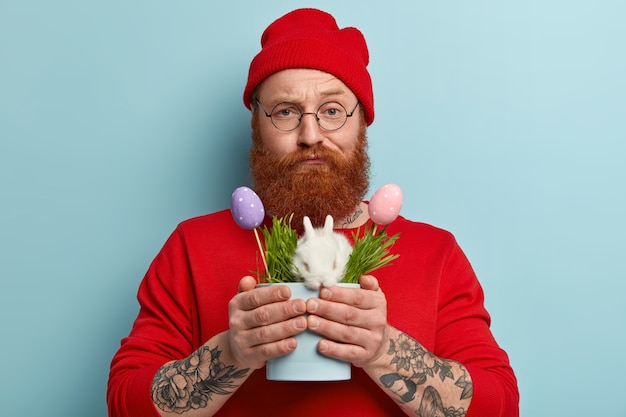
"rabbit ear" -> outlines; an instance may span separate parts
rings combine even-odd
[[[314,230],[310,219],[308,216],[304,216],[303,221],[304,228],[305,234],[309,234],[313,233]]]
[[[327,235],[331,235],[333,232],[334,221],[331,215],[327,215],[325,219],[324,230],[325,234]]]

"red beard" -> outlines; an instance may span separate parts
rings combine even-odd
[[[258,121],[255,116],[253,120],[253,144],[250,154],[250,166],[255,189],[268,213],[280,218],[293,214],[292,227],[301,231],[303,217],[308,215],[314,226],[321,227],[327,215],[332,215],[334,220],[343,220],[354,213],[369,187],[369,174],[370,162],[367,153],[366,125],[362,123],[356,147],[349,157],[320,145],[310,148],[302,148],[295,152],[281,157],[271,154],[262,143],[259,136]],[[314,155],[327,161],[325,165],[301,165],[301,162]]]

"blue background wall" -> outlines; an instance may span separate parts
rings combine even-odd
[[[276,2],[260,1],[71,1],[0,0],[0,355],[3,369],[0,392],[3,416],[106,416],[104,397],[109,361],[138,312],[134,293],[149,263],[179,220],[227,207],[232,189],[247,182],[248,114],[240,101],[250,59],[258,51],[261,32],[270,21],[294,7],[313,5],[333,12],[341,26],[358,25],[369,41],[378,117],[369,132],[374,173],[371,191],[390,181],[402,185],[405,196],[403,215],[452,230],[467,253],[484,286],[496,336],[509,355],[519,377],[522,416],[626,416],[622,382],[626,367],[625,246],[626,56],[624,52],[626,3],[619,1],[408,1],[365,3],[361,1]]]

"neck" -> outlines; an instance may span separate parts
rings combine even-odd
[[[342,219],[336,220],[334,226],[337,229],[343,229],[354,228],[359,227],[365,224],[369,218],[368,210],[367,209],[367,205],[365,202],[361,202],[356,208],[354,212],[346,218]]]

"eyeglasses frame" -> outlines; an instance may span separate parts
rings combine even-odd
[[[279,128],[275,123],[271,113],[268,113],[260,102],[257,96],[254,99],[266,117],[270,118],[273,126],[278,130],[284,132],[290,132],[296,129],[300,126],[302,119],[305,115],[314,115],[316,119],[318,125],[322,130],[332,132],[336,131],[342,128],[347,122],[348,118],[352,117],[357,108],[360,104],[360,101],[356,100],[358,101],[352,111],[348,113],[346,108],[340,103],[335,101],[331,101],[323,103],[319,106],[316,112],[306,112],[300,111],[300,117],[298,118],[298,122],[294,128],[288,130]],[[346,118],[343,123],[338,127],[334,129],[328,129],[324,127],[320,124],[320,119],[318,115],[320,108],[330,103],[335,103],[342,107],[346,112]],[[302,109],[297,104],[289,102],[280,102],[273,106],[272,111],[278,106],[282,104],[293,104],[298,110]]]

